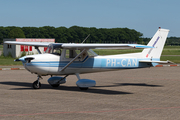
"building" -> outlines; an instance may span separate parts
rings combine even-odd
[[[21,55],[25,52],[30,55],[33,54],[38,54],[38,53],[34,46],[28,46],[20,45],[16,45],[4,44],[3,47],[3,52],[4,56],[6,56],[10,55],[14,58],[21,57]],[[42,42],[55,43],[55,39],[41,39],[25,38],[16,38],[14,39],[3,39],[4,43],[6,41],[11,41],[26,42]],[[45,50],[46,52],[47,47],[39,47],[39,50],[43,53]]]

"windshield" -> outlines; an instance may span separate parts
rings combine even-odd
[[[89,56],[99,56],[92,50],[90,49],[87,51]]]
[[[61,44],[50,44],[45,52],[46,53],[54,54],[59,55],[61,55]]]

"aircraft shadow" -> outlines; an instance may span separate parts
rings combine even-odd
[[[76,86],[64,86],[62,85],[57,88],[53,88],[48,84],[42,84],[41,87],[41,89],[49,89],[60,90],[71,91],[82,92],[91,93],[102,94],[113,95],[122,94],[120,95],[128,94],[132,94],[134,93],[126,92],[118,91],[103,89],[98,89],[100,88],[93,89],[93,87],[88,89],[89,90],[81,90]],[[21,86],[24,88],[14,88],[10,90],[26,90],[33,89],[32,87],[32,83],[20,82],[14,82],[8,81],[10,82],[5,81],[7,82],[0,82],[0,84],[7,85],[17,86]],[[102,87],[101,85],[100,87]]]
[[[134,93],[127,92],[117,91],[104,89],[100,89],[98,88],[105,87],[111,87],[126,86],[138,86],[153,87],[164,87],[161,85],[154,85],[142,83],[114,83],[114,85],[101,86],[97,86],[90,88],[87,90],[81,90],[76,86],[66,86],[62,85],[57,88],[53,88],[48,84],[42,84],[41,89],[47,89],[62,90],[69,91],[84,92],[90,93],[103,94],[108,94],[112,95],[117,94],[132,94]],[[24,88],[14,88],[10,90],[22,90],[33,89],[32,87],[32,83],[20,82],[14,82],[8,81],[10,82],[5,81],[7,82],[0,82],[0,84],[9,85],[17,86],[21,86]],[[94,89],[95,88],[97,89]]]
[[[161,85],[154,85],[142,83],[114,83],[114,85],[100,86],[94,86],[97,87],[110,87],[123,86],[138,86],[151,87],[164,87]]]

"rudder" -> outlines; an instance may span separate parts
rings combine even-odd
[[[163,29],[159,28],[158,30],[150,41],[147,45],[147,46],[151,46],[155,48],[148,49],[144,49],[142,52],[142,57],[144,58],[159,59],[161,55],[162,51],[163,50],[166,39],[169,32],[169,30],[167,29]]]

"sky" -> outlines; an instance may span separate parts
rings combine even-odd
[[[7,27],[7,26],[30,27],[39,27],[48,26],[59,27],[63,26],[68,28],[74,25],[84,27],[109,28],[124,28],[126,27],[130,29],[134,29],[139,32],[143,33],[143,37],[152,37],[155,33],[159,27],[164,28],[170,30],[169,37],[171,36],[180,37],[180,0],[0,0],[0,26]]]

